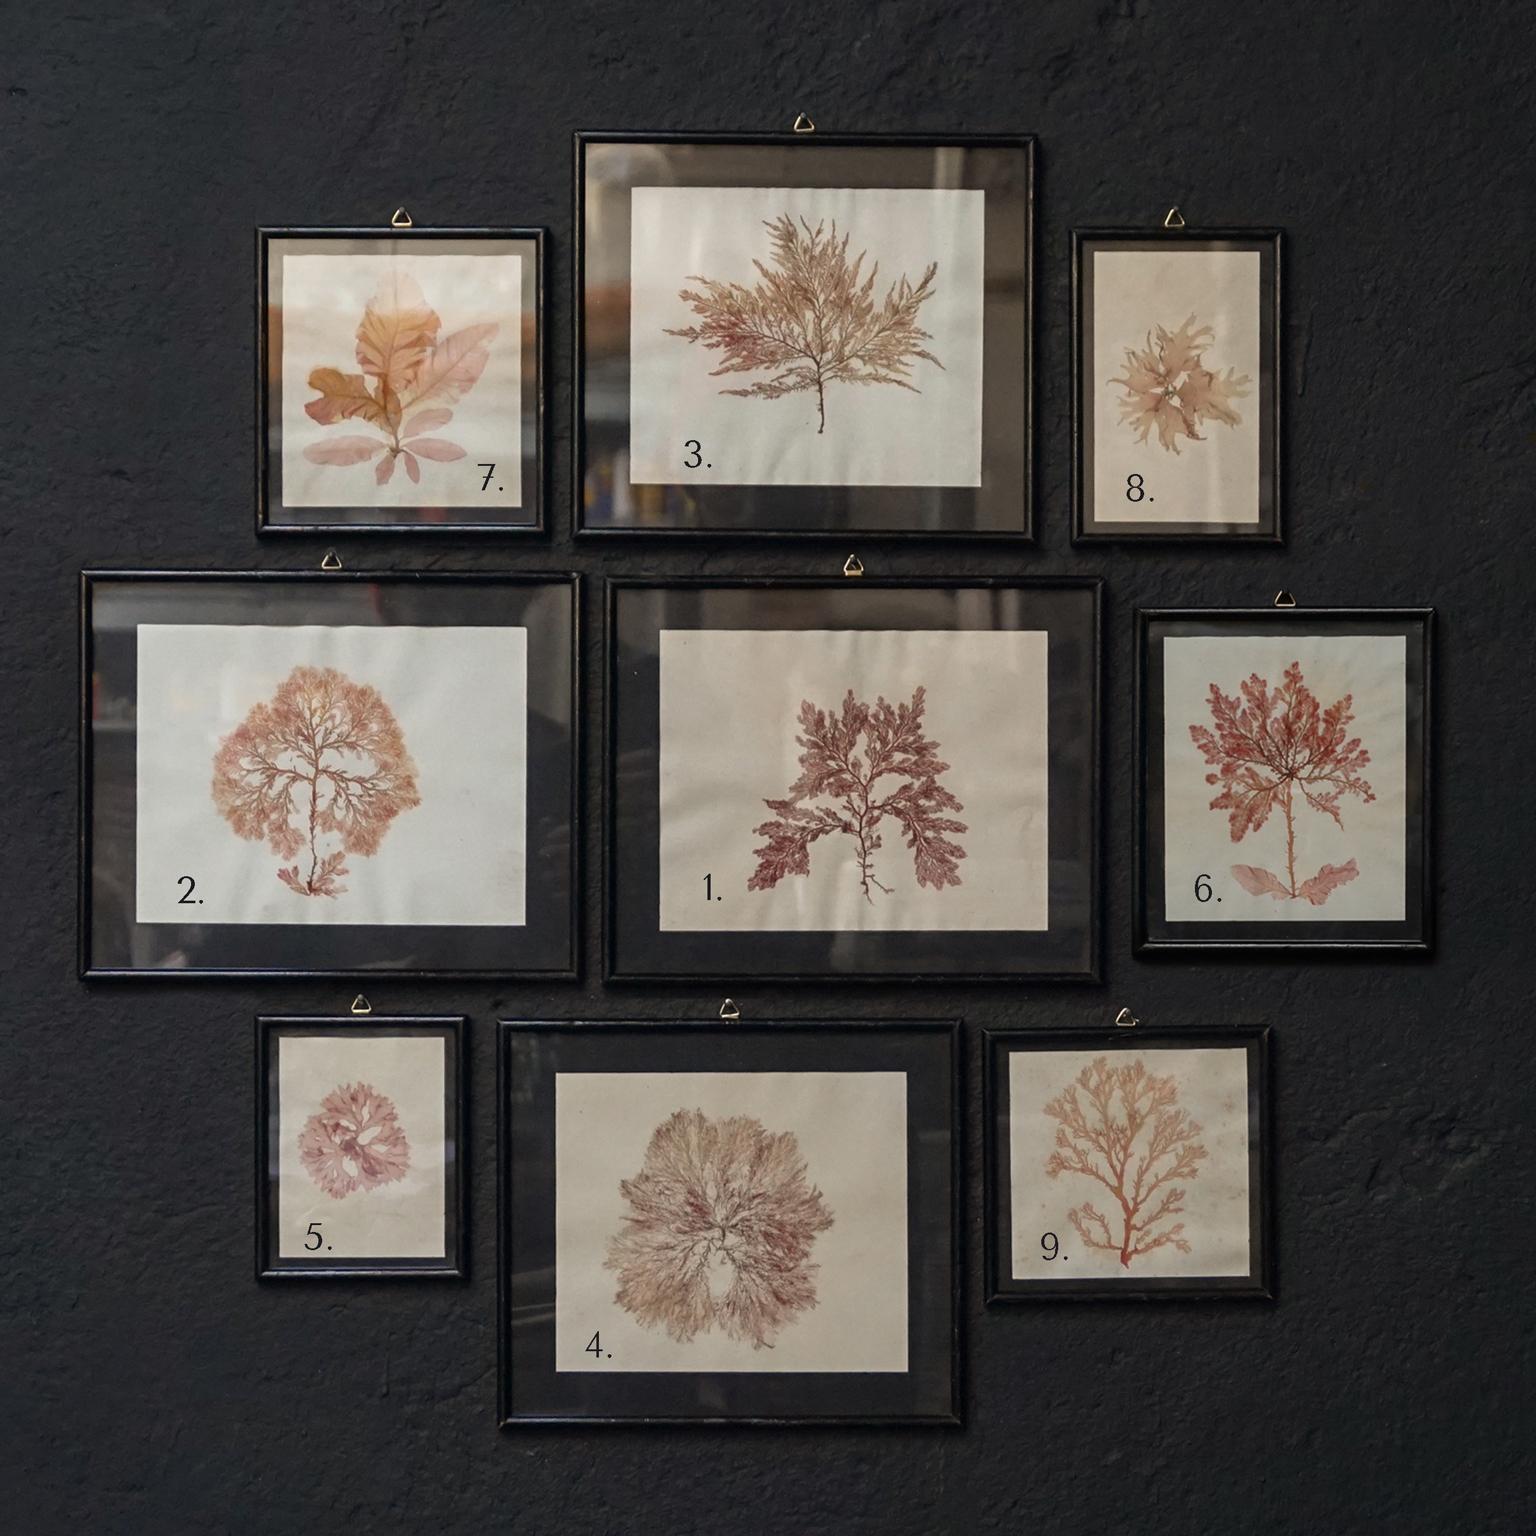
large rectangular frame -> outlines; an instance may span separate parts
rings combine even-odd
[[[1271,1034],[1269,1026],[1202,1026],[983,1030],[985,1301],[990,1306],[1058,1300],[1116,1300],[1273,1299],[1275,1286]],[[1245,1277],[1158,1277],[1124,1284],[1100,1279],[1048,1281],[1014,1279],[1011,1273],[1012,1236],[1011,1187],[1007,1169],[1009,1098],[1005,1060],[1017,1049],[1104,1051],[1137,1050],[1149,1043],[1216,1048],[1244,1041],[1249,1061],[1250,1273]]]
[[[367,1016],[258,1016],[256,1020],[255,1151],[256,1203],[256,1273],[258,1280],[392,1278],[460,1279],[468,1278],[468,1170],[467,1017],[455,1015]],[[445,1213],[453,1232],[446,1245],[445,1263],[437,1264],[414,1258],[338,1262],[278,1259],[272,1251],[272,1235],[277,1223],[278,1181],[273,1177],[271,1151],[279,1113],[272,1087],[276,1058],[272,1045],[279,1034],[329,1034],[342,1032],[438,1035],[451,1042],[452,1069],[445,1073],[445,1129],[453,1140],[452,1187],[445,1200]]]
[[[959,1022],[923,1020],[848,1020],[721,1023],[717,1020],[503,1021],[498,1025],[498,1416],[502,1429],[555,1424],[735,1426],[850,1426],[880,1424],[960,1425],[962,1396],[961,1320],[964,1308],[963,1261],[967,1215],[963,1194],[962,1030]],[[946,1044],[949,1058],[948,1080],[921,1079],[915,1087],[926,1091],[925,1106],[947,1113],[949,1146],[938,1150],[918,1128],[909,1066],[908,1127],[909,1234],[913,1200],[930,1190],[916,1165],[920,1157],[928,1180],[943,1176],[949,1200],[950,1240],[942,1254],[917,1255],[909,1248],[909,1273],[947,1304],[948,1320],[928,1341],[936,1354],[942,1342],[948,1383],[947,1402],[942,1410],[904,1413],[885,1411],[899,1377],[877,1373],[639,1373],[603,1378],[633,1398],[670,1396],[672,1411],[578,1413],[569,1411],[515,1412],[513,1314],[525,1328],[554,1327],[553,1231],[545,1230],[548,1263],[535,1267],[536,1295],[513,1283],[512,1218],[519,1212],[533,1220],[530,1199],[515,1190],[513,1165],[521,1135],[517,1118],[531,1113],[520,1106],[514,1116],[513,1048],[516,1040],[540,1033],[615,1047],[627,1039],[638,1052],[674,1046],[679,1070],[710,1070],[706,1035],[718,1036],[720,1048],[765,1056],[793,1044],[813,1050],[818,1036],[828,1050],[839,1046],[861,1070],[890,1070],[890,1056],[879,1048],[902,1036]],[[718,1399],[723,1401],[730,1382],[744,1376],[765,1401],[757,1410],[737,1415],[683,1413],[679,1406],[690,1384],[709,1380]],[[856,1411],[792,1413],[774,1399],[823,1388],[828,1382],[860,1400]],[[538,1066],[552,1084],[557,1067],[546,1058]],[[547,1213],[540,1205],[537,1216],[553,1227],[553,1189]],[[922,1322],[909,1311],[909,1339],[916,1335]],[[560,1375],[544,1362],[551,1382]]]
[[[574,360],[575,402],[572,494],[577,537],[670,535],[679,538],[794,538],[847,540],[853,534],[895,539],[997,540],[1034,544],[1036,280],[1036,138],[1032,135],[831,134],[814,131],[778,133],[577,132],[574,136]],[[961,149],[1022,151],[1024,158],[1024,255],[1022,412],[1017,427],[1023,450],[1020,520],[1018,528],[891,527],[852,521],[836,502],[851,489],[869,491],[872,504],[915,496],[979,497],[981,487],[720,486],[687,488],[736,493],[734,500],[774,500],[785,504],[815,501],[827,518],[823,526],[757,526],[744,522],[696,526],[594,523],[586,517],[589,428],[587,423],[586,180],[588,146],[606,144],[764,147],[798,153],[843,149]],[[1004,431],[1001,404],[987,411],[986,390],[1005,381],[986,379],[983,388],[984,454],[986,434]],[[1001,349],[995,345],[983,352],[983,368],[1001,366],[988,360]],[[629,367],[627,342],[624,355],[626,381]]]
[[[78,944],[80,976],[85,979],[208,977],[212,976],[361,978],[366,976],[559,979],[574,979],[578,974],[581,897],[580,785],[581,781],[581,580],[574,573],[504,574],[477,572],[102,570],[87,569],[80,577],[79,854]],[[96,646],[92,620],[96,589],[108,583],[177,586],[249,584],[275,587],[290,584],[319,598],[327,591],[372,584],[407,591],[438,586],[467,593],[499,587],[564,589],[569,595],[570,620],[564,632],[569,660],[569,737],[566,793],[560,797],[569,830],[569,847],[565,867],[566,900],[556,902],[567,935],[561,964],[499,965],[489,953],[476,965],[392,965],[375,961],[320,968],[239,964],[146,967],[122,962],[94,963],[92,946],[96,909],[92,888],[97,841],[95,824],[98,792],[93,711]],[[402,930],[440,935],[514,935],[531,931],[524,928]],[[327,928],[337,944],[347,928]],[[129,929],[164,926],[130,922]],[[381,933],[403,931],[386,927]]]
[[[1072,527],[1074,543],[1157,541],[1283,545],[1283,396],[1282,229],[1221,227],[1204,229],[1181,227],[1172,229],[1098,228],[1073,229],[1071,236],[1072,367],[1071,371],[1073,468]],[[1259,477],[1261,514],[1257,523],[1134,522],[1087,517],[1088,475],[1093,449],[1092,418],[1084,403],[1085,357],[1091,354],[1091,304],[1085,299],[1092,275],[1085,259],[1086,247],[1093,242],[1122,242],[1139,247],[1240,245],[1257,248],[1261,259],[1260,388],[1269,380],[1268,411],[1262,394],[1255,408],[1261,412]],[[1266,285],[1272,289],[1272,302],[1266,311],[1262,291]],[[1267,514],[1264,505],[1266,484],[1269,492]]]
[[[550,349],[545,283],[548,232],[541,226],[494,228],[432,228],[407,225],[378,228],[291,228],[261,227],[256,230],[255,316],[257,368],[255,391],[256,451],[256,530],[259,535],[326,535],[366,533],[396,535],[526,535],[546,532],[549,477],[546,402]],[[520,447],[532,436],[533,454],[521,464],[521,507],[533,509],[531,521],[359,522],[273,523],[269,502],[281,498],[281,461],[273,462],[272,445],[280,426],[281,374],[268,375],[271,364],[267,298],[270,275],[270,245],[276,239],[317,240],[463,241],[490,240],[529,241],[534,247],[534,269],[531,284],[525,276],[523,293],[531,295],[537,333],[534,346],[523,355]],[[534,377],[532,390],[527,387],[530,361]]]
[[[1433,716],[1432,712],[1434,608],[1286,608],[1236,609],[1140,609],[1136,610],[1134,739],[1135,785],[1134,953],[1140,954],[1256,951],[1279,952],[1428,952],[1433,948],[1434,906],[1432,790]],[[1406,851],[1408,894],[1419,901],[1417,925],[1410,916],[1401,923],[1245,923],[1177,924],[1183,929],[1206,927],[1209,936],[1171,939],[1164,931],[1173,926],[1161,914],[1165,901],[1163,845],[1152,838],[1152,817],[1162,812],[1162,774],[1160,721],[1154,734],[1153,709],[1161,704],[1161,661],[1152,667],[1152,627],[1161,624],[1192,625],[1194,632],[1235,625],[1274,629],[1341,626],[1341,633],[1377,634],[1397,625],[1408,638],[1417,629],[1421,643],[1407,646],[1409,745],[1405,758],[1409,804]],[[1415,684],[1421,711],[1416,752],[1412,745]],[[1397,932],[1381,937],[1351,937],[1366,927]],[[1417,795],[1418,817],[1411,813]]]
[[[609,578],[605,618],[606,686],[604,788],[604,962],[607,981],[683,983],[711,979],[796,983],[1065,981],[1097,982],[1100,963],[1101,698],[1102,678],[1102,580],[1098,578],[893,578],[881,581],[786,577],[710,578]],[[776,969],[719,963],[662,964],[652,971],[621,963],[619,854],[621,835],[617,778],[621,701],[618,684],[621,654],[619,603],[624,592],[651,590],[819,593],[839,600],[882,591],[1023,590],[1027,592],[1088,594],[1092,599],[1091,652],[1077,661],[1092,686],[1075,695],[1067,685],[1073,660],[1054,636],[1049,651],[1051,717],[1075,700],[1088,706],[1088,778],[1086,786],[1086,889],[1052,890],[1052,911],[1060,901],[1080,903],[1081,921],[1071,931],[1080,934],[1087,959],[1081,967],[1047,965],[1040,970],[1015,969],[971,955],[946,968],[920,965],[906,970],[890,967],[889,961],[912,953],[924,930],[855,933],[865,949],[882,951],[888,965],[858,972],[838,973],[800,968],[822,930],[751,932],[752,950],[760,958],[768,949],[801,951]],[[642,941],[650,954],[691,941],[701,950],[732,938],[731,933],[664,934],[658,929]],[[1019,932],[998,930],[978,937],[997,940],[979,949],[1018,949]],[[1058,834],[1076,819],[1052,811],[1049,822],[1053,867]],[[932,931],[943,951],[958,952],[963,930]],[[660,905],[653,880],[647,896],[639,896],[626,910],[649,913]],[[1053,788],[1064,780],[1052,749],[1050,783]]]

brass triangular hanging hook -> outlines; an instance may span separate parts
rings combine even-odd
[[[369,1001],[363,994],[359,993],[352,1002],[350,1012],[354,1015],[368,1015],[372,1013],[372,1007]]]
[[[408,229],[413,227],[413,221],[409,213],[404,206],[399,206],[395,211],[390,220],[391,227],[399,229]]]
[[[849,554],[842,568],[842,574],[846,577],[854,578],[863,576],[865,572],[863,564],[856,554]]]
[[[1297,607],[1296,599],[1289,591],[1282,589],[1276,593],[1273,603],[1273,607],[1285,609]]]
[[[1140,1021],[1127,1007],[1122,1007],[1117,1014],[1114,1021],[1115,1025],[1119,1027],[1136,1027]]]
[[[1186,222],[1177,205],[1173,205],[1168,211],[1163,221],[1163,227],[1167,229],[1181,229],[1185,227]]]
[[[339,571],[343,569],[342,561],[334,549],[328,549],[320,564],[320,568],[325,571]]]
[[[797,134],[810,134],[816,132],[816,125],[805,112],[799,112],[792,126],[792,131]]]
[[[718,1016],[721,1020],[728,1021],[740,1020],[740,1010],[737,1004],[728,996],[721,1003]]]

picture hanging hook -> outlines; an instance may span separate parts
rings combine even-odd
[[[798,113],[792,126],[792,131],[797,134],[813,134],[816,130],[816,125],[804,111]]]
[[[372,1007],[369,1001],[363,994],[359,993],[352,1002],[350,1012],[354,1015],[364,1016],[372,1014]]]
[[[343,569],[342,561],[336,551],[332,548],[327,550],[320,564],[320,568],[324,571],[339,571]]]
[[[1273,602],[1273,606],[1278,609],[1289,609],[1297,606],[1296,599],[1289,591],[1282,589],[1276,593]]]
[[[404,206],[398,206],[390,220],[391,227],[399,229],[408,229],[413,227],[413,220]]]
[[[1167,229],[1181,229],[1186,227],[1186,222],[1177,205],[1173,205],[1169,209],[1163,221],[1163,227]]]
[[[741,1017],[739,1006],[728,996],[723,1000],[719,1010],[719,1019],[726,1021],[737,1021]]]
[[[842,574],[846,577],[854,578],[861,577],[866,573],[863,564],[857,555],[851,553],[847,558],[842,568]]]
[[[1127,1007],[1122,1007],[1116,1015],[1114,1022],[1117,1027],[1136,1027],[1140,1021]]]

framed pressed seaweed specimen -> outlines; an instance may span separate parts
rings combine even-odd
[[[544,459],[542,288],[544,233],[541,229],[431,230],[408,227],[377,230],[258,229],[257,532],[535,532],[543,527]]]
[[[82,575],[82,973],[88,976],[267,974],[572,975],[575,970],[574,819],[577,578],[434,574],[101,572]]]
[[[950,1023],[507,1023],[500,1025],[500,1415],[504,1425],[561,1422],[958,1422],[958,1026]]]
[[[1269,1030],[1257,1027],[1152,1029],[1137,1027],[984,1033],[987,1194],[987,1290],[989,1303],[1059,1298],[1271,1297],[1273,1291],[1270,1223]]]
[[[1259,229],[1179,229],[1073,231],[1075,538],[1281,541],[1280,322],[1281,231]]]
[[[1432,938],[1429,796],[1432,609],[1145,610],[1138,613],[1138,950],[1360,948],[1427,950]]]
[[[577,502],[579,531],[832,535],[1031,535],[1033,268],[1033,138],[788,135],[576,135],[578,333]]]
[[[608,610],[609,677],[607,959],[616,980],[1093,979],[1097,962],[1098,582],[818,580],[610,582]]]
[[[387,1276],[463,1277],[466,1271],[464,1018],[376,1017],[359,1018],[259,1018],[257,1022],[257,1270],[259,1278]]]

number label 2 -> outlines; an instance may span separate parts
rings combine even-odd
[[[195,881],[189,874],[177,878],[177,885],[186,885],[183,894],[177,899],[177,904],[202,904],[202,898],[194,897]]]

